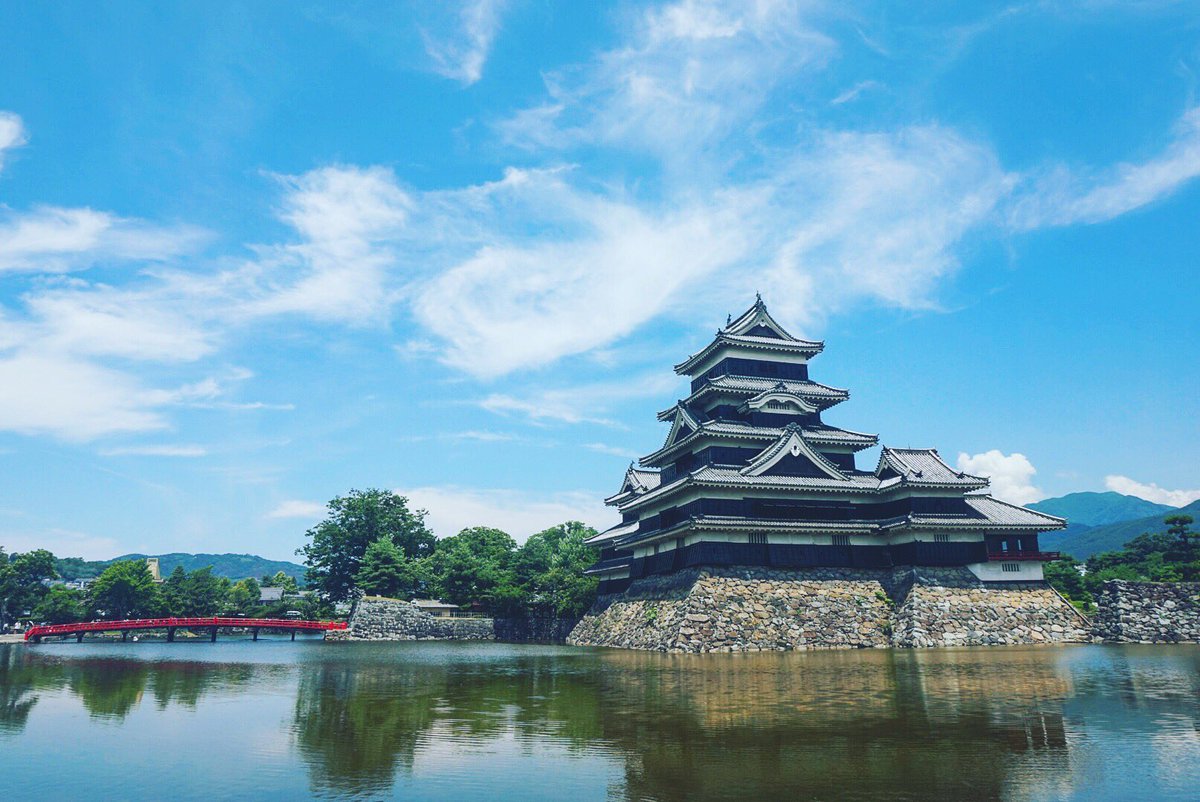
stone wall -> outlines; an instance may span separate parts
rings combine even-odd
[[[693,569],[672,575],[637,579],[625,593],[599,600],[569,636],[567,643],[677,652],[730,652],[803,649],[831,649],[900,646],[913,647],[1090,641],[1089,622],[1045,583],[986,585],[965,569],[836,569],[778,570],[730,567]]]
[[[410,640],[494,640],[494,625],[492,619],[446,618],[434,617],[406,601],[376,597],[363,597],[356,602],[350,615],[348,629],[327,632],[325,639],[331,641],[351,641],[372,640],[385,641]]]
[[[495,636],[497,640],[522,643],[562,643],[579,622],[579,618],[566,618],[534,612],[526,616],[498,618],[494,619]]]
[[[920,568],[910,570],[900,578],[894,591],[897,597],[893,643],[898,646],[922,647],[968,645],[1004,645],[1058,642],[1086,642],[1092,639],[1090,622],[1045,582],[982,583],[966,569]]]
[[[1094,619],[1096,634],[1107,642],[1200,642],[1200,583],[1160,583],[1113,580],[1104,582],[1096,597],[1097,613]]]

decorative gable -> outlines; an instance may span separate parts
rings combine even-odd
[[[751,461],[740,473],[745,476],[776,475],[784,475],[822,477],[845,481],[848,477],[816,450],[811,447],[804,438],[800,427],[795,424],[789,424],[780,438]]]

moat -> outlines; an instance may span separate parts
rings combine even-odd
[[[706,799],[1193,799],[1200,780],[1200,646],[1076,646],[846,651],[742,655],[677,655],[568,647],[436,642],[328,644],[313,640],[230,640],[219,643],[0,644],[0,751],[8,799],[234,798],[683,800]]]

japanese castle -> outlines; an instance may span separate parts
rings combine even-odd
[[[674,368],[691,379],[691,394],[657,416],[671,427],[663,446],[628,468],[619,492],[605,500],[620,511],[622,522],[588,541],[602,553],[588,573],[600,578],[600,594],[622,593],[634,579],[700,566],[887,568],[929,566],[965,567],[985,582],[1042,581],[1042,562],[1058,555],[1039,551],[1038,532],[1063,528],[1065,521],[981,494],[989,480],[953,469],[933,449],[883,448],[873,471],[858,468],[854,455],[877,444],[878,436],[826,425],[822,413],[848,398],[848,392],[810,380],[808,363],[825,345],[792,336],[772,318],[760,297],[750,309],[724,326],[709,345]]]

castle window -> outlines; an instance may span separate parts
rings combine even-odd
[[[1002,572],[1020,572],[1020,567],[1019,563],[1002,563]]]
[[[767,544],[767,537],[765,533],[751,533],[748,537],[748,541],[750,544],[765,545]]]
[[[941,543],[945,543],[950,542],[950,537],[948,533],[934,533],[934,542]]]
[[[850,546],[850,539],[849,535],[832,535],[832,544],[835,546]]]

